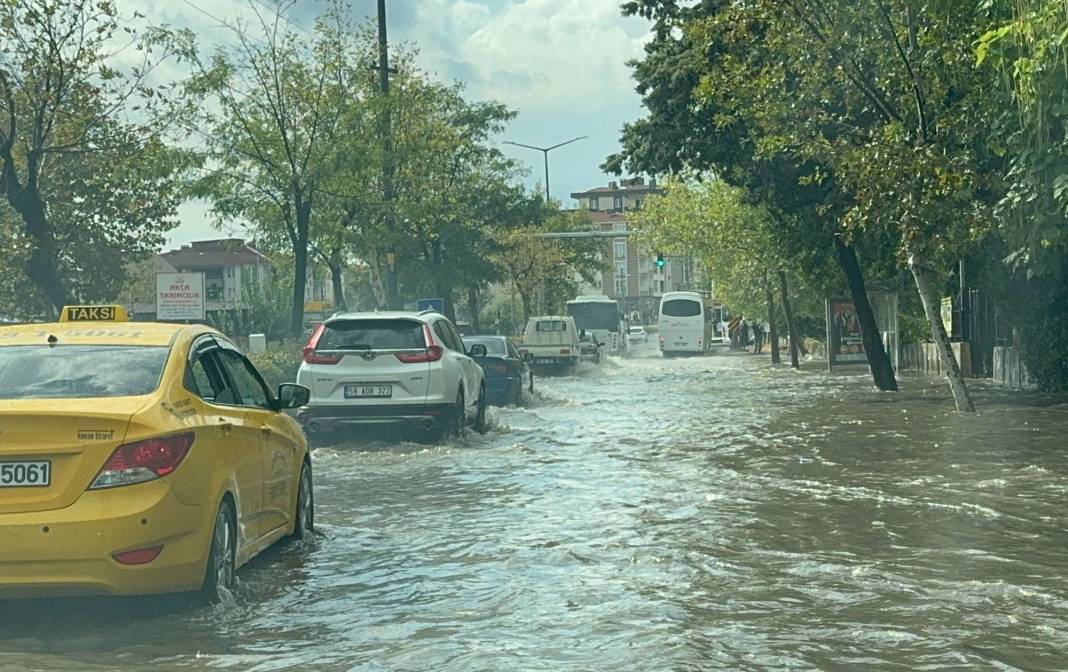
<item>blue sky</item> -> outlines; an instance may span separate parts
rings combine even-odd
[[[421,67],[442,80],[464,80],[471,98],[501,100],[520,114],[500,140],[512,140],[526,144],[547,146],[584,134],[590,138],[550,153],[550,187],[553,197],[572,205],[569,194],[605,183],[610,179],[598,169],[605,156],[617,150],[620,126],[642,114],[626,60],[639,56],[649,28],[644,20],[621,17],[618,0],[388,0],[390,42],[408,42],[419,46]],[[272,4],[273,0],[120,0],[121,9],[138,9],[149,21],[193,28],[205,48],[230,38],[226,31],[204,13],[230,21],[250,15],[251,6]],[[171,235],[171,244],[220,235],[212,226],[203,203],[189,203],[182,207],[182,226]],[[502,150],[531,168],[527,182],[532,186],[543,181],[542,153],[502,145]],[[297,0],[288,13],[294,23],[310,28],[314,17],[326,5],[318,0]],[[356,17],[374,16],[376,0],[353,0],[349,3]]]

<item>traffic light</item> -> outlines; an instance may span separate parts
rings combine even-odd
[[[655,264],[656,269],[659,271],[663,269],[665,265],[665,261],[663,253],[657,251],[657,256]]]

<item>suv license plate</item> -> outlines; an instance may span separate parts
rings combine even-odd
[[[358,384],[354,385],[347,385],[344,390],[345,398],[388,398],[392,397],[392,385],[388,384]]]
[[[0,487],[46,487],[50,485],[51,470],[50,461],[24,461],[22,462],[0,462]]]

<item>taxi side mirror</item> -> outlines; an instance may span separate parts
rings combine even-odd
[[[277,392],[278,410],[293,409],[306,406],[310,399],[310,390],[304,386],[291,383],[280,384]]]

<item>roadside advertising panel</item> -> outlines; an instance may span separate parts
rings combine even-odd
[[[827,303],[827,324],[828,362],[830,366],[837,364],[858,364],[867,362],[859,320],[852,300],[844,299],[829,299]]]
[[[201,321],[205,319],[204,273],[159,273],[157,277],[156,306],[157,319],[161,321]]]

